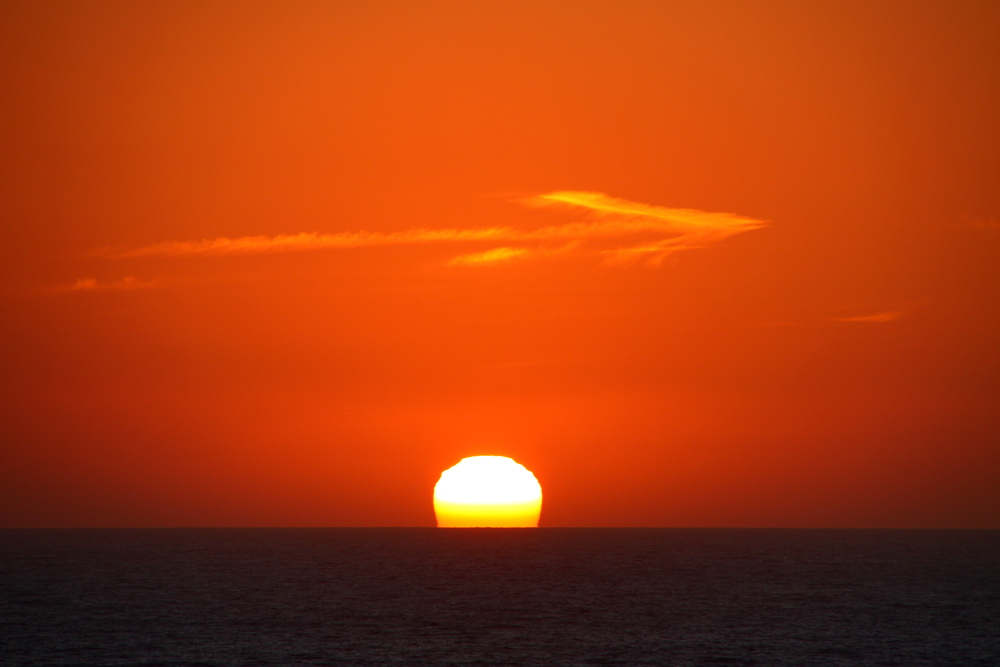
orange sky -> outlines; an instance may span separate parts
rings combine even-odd
[[[542,526],[699,526],[1000,527],[1000,5],[988,3],[544,2],[4,3],[0,9],[0,332],[0,526],[275,526],[434,525],[431,492],[439,473],[467,455],[508,455],[535,472],[545,491]]]

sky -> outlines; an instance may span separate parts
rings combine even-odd
[[[0,526],[433,526],[432,489],[441,472],[469,455],[508,455],[535,473],[544,491],[541,526],[1000,528],[1000,4],[984,2],[483,2],[3,2],[0,21]]]

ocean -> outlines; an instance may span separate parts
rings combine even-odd
[[[330,529],[113,529],[0,531],[0,665],[9,666],[131,665],[156,666],[285,665],[574,665],[895,665],[1000,666],[1000,531],[649,529],[531,529],[336,528]]]

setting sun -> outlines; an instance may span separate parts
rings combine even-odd
[[[434,506],[438,527],[538,527],[542,497],[541,487],[534,475],[522,465],[509,458],[500,456],[477,456],[464,459],[454,466],[443,472],[434,489]]]

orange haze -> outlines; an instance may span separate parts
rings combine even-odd
[[[542,526],[1000,527],[1000,4],[983,2],[540,2],[5,2],[0,9],[0,302],[0,526],[434,526],[431,492],[441,471],[465,456],[510,456],[534,472],[545,490]]]

